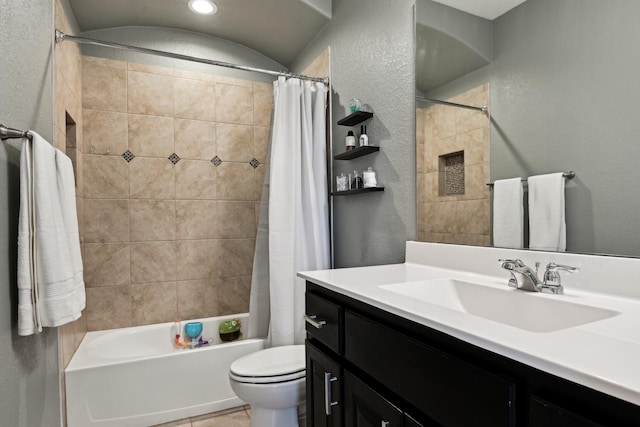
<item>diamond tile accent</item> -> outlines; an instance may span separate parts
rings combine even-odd
[[[219,166],[222,162],[222,160],[217,156],[215,156],[211,161],[215,166]]]
[[[250,162],[250,164],[254,169],[258,167],[260,164],[260,163],[257,159],[253,158]]]
[[[122,155],[122,156],[127,163],[131,162],[135,157],[135,156],[131,151],[127,150]]]
[[[175,153],[172,153],[168,158],[174,165],[180,161],[181,160],[179,156]]]

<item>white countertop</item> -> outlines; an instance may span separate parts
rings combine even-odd
[[[556,299],[612,310],[621,313],[611,318],[551,332],[532,332],[392,292],[379,286],[423,280],[446,279],[462,280],[500,289],[506,289],[509,273],[499,268],[496,255],[507,258],[511,255],[525,259],[520,251],[501,250],[490,248],[476,248],[480,253],[467,247],[409,242],[407,248],[407,262],[403,264],[303,272],[299,276],[329,289],[520,362],[635,404],[640,406],[640,300],[636,296],[638,283],[632,283],[630,293],[625,296],[620,285],[610,287],[616,291],[610,294],[594,291],[598,287],[584,277],[579,287],[577,279],[573,278],[574,287],[566,283],[564,295],[527,293],[529,298]],[[629,259],[620,259],[620,265],[610,258],[583,255],[553,254],[540,252],[527,255],[565,263],[584,265],[588,275],[590,266],[596,269],[601,261],[612,267],[627,266]],[[456,264],[465,265],[465,270],[440,266],[448,262],[438,262],[438,256],[450,260],[458,256],[466,257],[470,253],[474,255],[474,260],[457,259]],[[640,268],[640,260],[632,260],[631,268]],[[512,292],[526,292],[508,288]],[[494,271],[495,275],[484,273]]]

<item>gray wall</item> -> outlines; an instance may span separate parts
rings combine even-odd
[[[371,165],[378,174],[378,183],[386,187],[385,192],[338,197],[334,197],[334,254],[336,267],[344,267],[404,262],[404,241],[416,238],[415,173],[415,121],[414,98],[415,75],[414,64],[415,47],[414,40],[414,0],[333,0],[333,20],[326,25],[316,38],[292,65],[294,71],[301,70],[329,45],[331,50],[332,106],[331,130],[333,137],[333,155],[345,152],[344,138],[349,128],[336,125],[337,121],[348,114],[349,99],[356,97],[372,107],[374,118],[366,123],[371,145],[380,145],[381,152],[350,161],[333,161],[333,182],[336,174],[365,169]]]
[[[486,81],[490,81],[492,126],[491,131],[491,179],[574,170],[578,176],[566,186],[567,209],[567,247],[570,252],[593,252],[640,256],[640,240],[637,236],[640,197],[635,187],[640,180],[640,143],[640,121],[633,115],[637,111],[640,88],[640,28],[636,22],[640,12],[640,2],[624,0],[530,0],[494,21],[493,64],[430,93],[430,96],[444,98]]]
[[[207,35],[175,29],[150,27],[135,27],[131,26],[84,32],[82,36],[84,37],[170,52],[207,59],[214,59],[218,61],[277,71],[286,71],[286,67],[258,52],[240,44]],[[276,77],[259,73],[249,72],[179,60],[109,48],[83,44],[81,50],[83,55],[94,56],[118,60],[170,67],[178,66],[182,69],[206,73],[211,72],[219,75],[236,78],[264,82],[272,82]]]
[[[0,242],[0,339],[0,425],[15,427],[60,426],[60,403],[57,349],[57,329],[47,329],[41,334],[29,337],[16,336],[17,318],[17,290],[16,273],[17,251],[17,228],[19,201],[19,165],[20,143],[15,141],[0,143]],[[53,141],[53,118],[52,71],[51,57],[53,2],[37,0],[4,0],[0,15],[0,94],[0,122],[8,126],[24,129],[34,129],[49,141]]]

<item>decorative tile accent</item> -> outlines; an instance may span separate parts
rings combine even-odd
[[[211,161],[215,166],[219,166],[222,162],[222,160],[217,156],[215,156],[215,157],[211,159]]]
[[[255,169],[256,168],[260,165],[260,162],[256,159],[254,158],[249,162],[251,166]]]
[[[174,165],[178,163],[181,160],[179,156],[175,153],[172,153],[168,158]]]
[[[465,170],[464,151],[461,152],[453,153],[440,157],[440,173],[442,181],[440,183],[440,195],[446,196],[455,195],[465,195]]]
[[[135,156],[131,151],[127,150],[122,155],[122,156],[127,163],[131,162],[135,157]]]

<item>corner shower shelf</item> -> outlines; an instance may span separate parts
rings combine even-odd
[[[338,125],[347,126],[353,126],[358,124],[373,117],[373,113],[369,112],[361,111],[357,111],[342,119],[337,122]]]
[[[376,152],[380,151],[380,147],[374,146],[363,146],[356,148],[334,156],[334,160],[350,160],[356,158]]]
[[[332,192],[331,195],[334,196],[342,196],[359,194],[373,192],[377,192],[384,191],[385,187],[368,187],[370,188],[366,188],[351,190]]]

